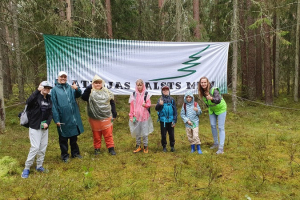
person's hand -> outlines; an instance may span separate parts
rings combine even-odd
[[[48,128],[48,124],[46,123],[45,123],[43,125],[44,128],[42,129],[47,129]]]
[[[45,87],[41,86],[41,83],[38,88],[37,87],[38,91],[40,91]]]
[[[192,122],[189,120],[186,122],[190,125],[192,125]]]
[[[161,105],[165,104],[164,103],[162,98],[160,98],[159,103]]]
[[[63,124],[65,123],[56,122],[58,123],[55,124],[59,127]]]
[[[196,112],[198,112],[198,108],[196,107],[195,107],[192,109]]]
[[[145,103],[143,103],[142,106],[145,107]]]
[[[172,123],[171,127],[175,127],[176,124],[172,122]]]
[[[133,122],[133,118],[130,118],[130,122]]]
[[[76,81],[74,81],[71,87],[76,90],[78,89],[78,87],[75,82]]]
[[[213,98],[209,95],[207,95],[206,98],[208,100],[213,100]]]

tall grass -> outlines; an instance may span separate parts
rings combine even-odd
[[[199,133],[203,155],[191,154],[183,123],[180,117],[175,128],[176,152],[163,153],[160,141],[160,131],[156,113],[152,107],[151,112],[154,123],[154,132],[149,135],[149,154],[140,153],[134,154],[135,138],[131,137],[128,125],[128,116],[129,108],[127,96],[119,96],[117,102],[118,117],[114,124],[114,139],[117,156],[110,156],[103,140],[100,155],[94,156],[92,133],[89,126],[85,109],[85,102],[79,101],[82,119],[84,123],[85,132],[79,136],[78,142],[83,159],[71,159],[69,163],[63,163],[60,158],[60,152],[57,133],[55,125],[52,123],[49,130],[49,141],[45,159],[44,167],[50,170],[48,174],[36,173],[33,165],[28,179],[22,179],[21,175],[30,145],[28,137],[28,129],[20,126],[17,114],[22,110],[24,106],[11,107],[6,110],[6,131],[0,135],[0,199],[298,199],[300,195],[300,170],[299,133],[300,125],[299,110],[290,110],[245,102],[239,102],[237,114],[231,112],[231,97],[224,95],[229,107],[226,122],[226,140],[223,155],[216,155],[214,150],[208,149],[213,142],[210,129],[207,109],[203,107],[203,113],[200,117],[200,124]],[[292,98],[276,99],[275,104],[300,110],[300,104],[292,102]],[[157,97],[152,97],[152,103],[156,103]]]

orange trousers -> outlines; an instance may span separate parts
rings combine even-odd
[[[101,147],[101,143],[102,135],[103,135],[106,145],[107,149],[108,148],[114,147],[113,134],[112,136],[113,130],[113,126],[110,126],[110,127],[104,130],[98,131],[93,131],[94,144],[94,148],[96,149],[100,149]]]

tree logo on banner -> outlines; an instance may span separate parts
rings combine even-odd
[[[210,46],[209,44],[206,48],[188,57],[192,60],[190,60],[181,64],[188,65],[188,67],[181,68],[176,71],[183,72],[188,72],[190,73],[181,76],[169,77],[154,79],[148,81],[159,81],[163,80],[172,79],[180,78],[189,76],[195,73],[197,71],[195,70],[189,69],[192,68],[202,63],[199,62],[193,63],[198,60],[203,56],[195,56],[203,52],[209,48]]]

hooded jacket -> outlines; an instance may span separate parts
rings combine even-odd
[[[51,98],[53,105],[52,109],[53,115],[53,119],[55,123],[59,123],[57,122],[64,123],[59,127],[57,127],[58,131],[59,134],[64,137],[70,137],[75,136],[80,134],[84,131],[82,122],[78,106],[76,102],[76,98],[79,98],[81,95],[81,90],[78,86],[78,90],[74,90],[68,83],[64,84],[61,84],[56,81],[56,85],[55,86],[51,91]]]
[[[164,104],[167,103],[172,103],[173,107],[173,122],[174,124],[177,123],[177,111],[176,104],[174,98],[170,96],[170,90],[169,88],[169,93],[168,95],[164,95],[161,89],[162,96],[161,97],[163,100]],[[159,112],[162,110],[164,105],[161,105],[159,104],[160,98],[159,98],[156,105],[155,110]]]
[[[194,104],[194,97],[192,91],[187,91],[185,94],[184,98],[184,102],[186,105],[186,110],[184,109],[184,105],[182,106],[181,111],[181,117],[185,125],[185,127],[190,128],[192,128],[192,126],[187,123],[189,120],[195,124],[197,128],[199,125],[199,115],[203,114],[202,113],[202,111],[198,103],[197,106],[198,111],[196,112],[194,109],[195,105]],[[186,99],[187,96],[191,96],[192,98],[191,102],[188,102]]]

